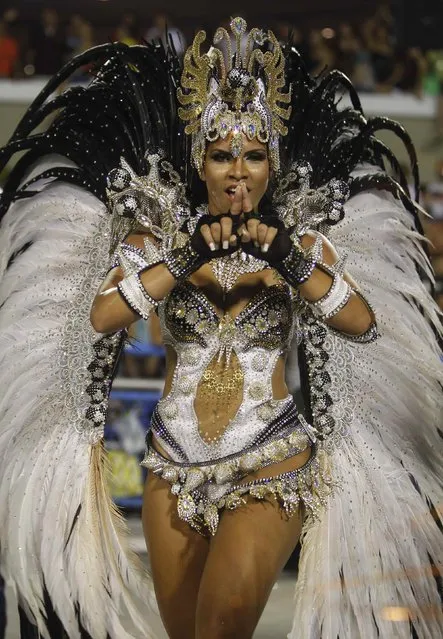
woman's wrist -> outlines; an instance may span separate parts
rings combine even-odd
[[[292,242],[292,245],[287,256],[280,261],[272,263],[272,259],[270,263],[289,284],[294,288],[298,288],[310,279],[314,271],[316,265],[322,255],[321,246],[313,245],[312,249],[305,250],[299,244]]]
[[[117,288],[122,298],[126,303],[129,308],[143,319],[147,320],[153,311],[155,311],[158,305],[158,301],[156,300],[149,294],[141,280],[141,275],[147,269],[141,269],[141,270],[124,278],[118,283]]]
[[[163,255],[163,261],[149,267],[143,268],[121,280],[116,287],[129,308],[143,319],[148,319],[149,315],[156,309],[160,301],[164,298],[177,282],[187,278],[193,272],[199,268],[205,261],[193,248],[189,241],[183,246],[170,250]]]
[[[290,249],[286,257],[279,261],[272,260],[272,250],[269,251],[269,255],[265,252],[263,256],[291,286],[299,291],[301,297],[310,308],[314,315],[319,319],[326,322],[335,317],[348,303],[352,294],[352,288],[337,269],[324,262],[323,253],[324,248],[322,235],[318,234],[314,242],[306,248],[291,238]],[[285,235],[285,243],[288,236],[287,229],[280,230],[274,241],[279,247],[279,234]]]
[[[195,250],[190,241],[189,241],[183,246],[172,249],[164,254],[164,262],[168,270],[177,281],[181,281],[185,279],[201,266],[207,260]]]

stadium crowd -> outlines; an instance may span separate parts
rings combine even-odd
[[[420,96],[423,91],[436,93],[438,84],[432,54],[417,47],[402,47],[398,41],[395,22],[387,4],[381,4],[373,15],[358,25],[344,22],[333,28],[329,27],[306,29],[280,21],[270,25],[284,40],[291,34],[295,44],[303,55],[307,69],[314,74],[318,74],[325,68],[338,68],[347,74],[359,91],[374,92],[407,91]],[[92,24],[85,15],[73,14],[66,18],[53,8],[43,7],[38,20],[30,21],[14,7],[5,10],[0,18],[0,77],[17,77],[53,75],[68,59],[94,45],[112,39],[131,44],[158,39],[166,40],[168,34],[178,52],[182,53],[193,34],[188,34],[175,25],[173,19],[163,13],[155,13],[145,25],[135,12],[125,11],[116,25],[111,29]]]

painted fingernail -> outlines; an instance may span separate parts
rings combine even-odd
[[[229,248],[229,242],[228,240],[224,240],[222,245],[224,250],[225,250]]]
[[[215,251],[216,249],[216,247],[214,243],[212,241],[209,245],[209,247],[211,251]]]
[[[254,245],[257,249],[258,247],[259,249],[260,245],[258,241],[254,241]]]
[[[269,243],[265,243],[262,248],[262,252],[266,253],[267,251],[268,253],[269,245],[270,247]]]

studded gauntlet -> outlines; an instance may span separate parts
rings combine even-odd
[[[266,261],[281,274],[284,279],[294,288],[299,286],[305,282],[311,275],[317,263],[322,258],[322,243],[321,238],[317,238],[313,246],[306,250],[299,244],[293,241],[282,221],[277,217],[273,215],[264,215],[256,217],[260,222],[278,230],[277,235],[269,247],[268,252],[263,252],[251,242],[242,244],[243,250],[253,256]]]

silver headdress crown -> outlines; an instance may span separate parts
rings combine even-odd
[[[291,106],[280,106],[290,103],[290,91],[281,91],[285,85],[284,67],[285,60],[278,40],[271,31],[266,32],[254,27],[246,37],[247,23],[241,18],[234,18],[229,25],[235,40],[235,54],[232,49],[231,37],[225,28],[219,28],[215,33],[213,45],[207,53],[201,54],[200,47],[206,39],[206,32],[199,31],[185,54],[182,87],[178,91],[178,99],[181,105],[178,112],[181,119],[187,123],[185,132],[192,135],[192,161],[201,174],[207,142],[224,139],[232,132],[231,151],[235,158],[242,152],[243,134],[250,140],[255,138],[261,142],[268,144],[271,165],[274,171],[279,171],[279,136],[287,135],[287,128],[282,121],[290,117]],[[216,47],[224,42],[227,50],[226,60],[221,49]],[[242,41],[246,38],[245,52],[242,56]]]

